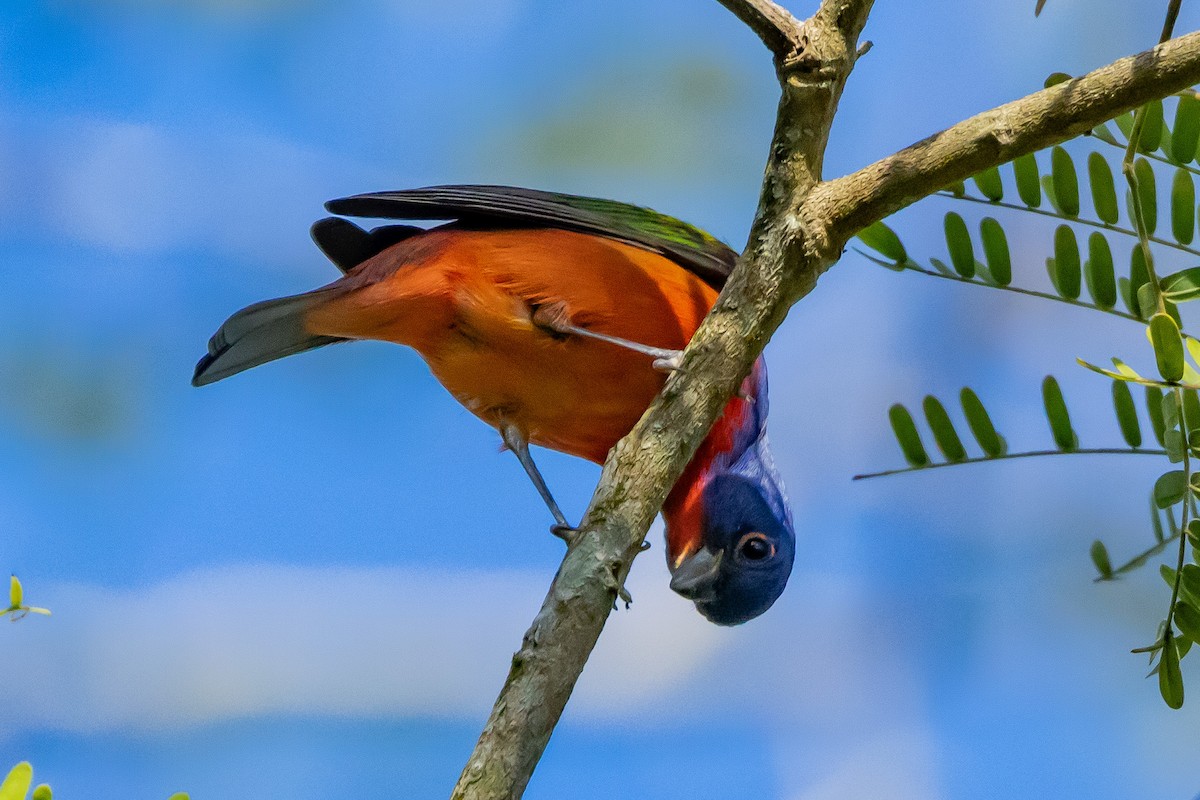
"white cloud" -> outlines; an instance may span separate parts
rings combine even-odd
[[[189,573],[150,587],[122,591],[75,584],[41,587],[36,600],[54,608],[54,618],[28,620],[5,631],[6,649],[20,666],[21,688],[0,705],[0,730],[47,728],[80,731],[174,728],[237,717],[277,713],[359,716],[482,716],[501,686],[513,651],[541,602],[549,576],[532,572],[419,570],[408,568],[311,568],[270,565],[241,565]],[[721,631],[705,622],[666,588],[665,567],[643,560],[630,583],[637,602],[632,612],[614,614],[571,708],[581,716],[640,711],[710,658],[722,645]]]

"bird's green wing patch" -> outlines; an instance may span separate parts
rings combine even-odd
[[[325,205],[331,213],[359,217],[394,219],[455,220],[465,224],[539,226],[561,228],[606,236],[640,246],[668,257],[715,287],[722,287],[738,256],[730,247],[704,231],[675,218],[649,209],[611,200],[506,186],[458,185],[365,194],[331,201]]]

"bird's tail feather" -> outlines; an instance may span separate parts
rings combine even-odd
[[[192,382],[194,386],[207,385],[261,364],[303,351],[346,340],[342,338],[312,333],[305,325],[305,318],[311,309],[328,298],[330,290],[322,289],[313,292],[257,303],[239,311],[229,318],[211,338],[208,352],[197,364]]]

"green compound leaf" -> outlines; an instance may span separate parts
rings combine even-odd
[[[1080,211],[1078,182],[1076,170],[1072,159],[1068,152],[1060,146],[1055,146],[1051,152],[1051,175],[1054,191],[1054,198],[1060,211],[1067,216],[1073,218],[1078,216]]]
[[[1116,224],[1119,219],[1119,213],[1117,197],[1112,170],[1106,159],[1098,152],[1092,151],[1088,157],[1088,163],[1089,181],[1094,207],[1099,219],[1105,223],[1111,225]]]
[[[989,457],[997,457],[1003,455],[1006,451],[1006,444],[1002,437],[997,433],[988,413],[975,392],[968,387],[964,387],[960,393],[960,401],[969,426],[984,453]]]
[[[1200,101],[1193,96],[1181,96],[1176,109],[1171,140],[1170,157],[1177,163],[1186,164],[1196,157],[1197,147],[1200,142]]]
[[[1200,299],[1200,267],[1192,267],[1165,277],[1161,280],[1162,292],[1167,299],[1175,303],[1187,302]]]
[[[937,446],[947,461],[954,462],[962,461],[967,458],[967,454],[955,429],[943,405],[934,396],[930,395],[924,398],[923,409]]]
[[[1098,231],[1090,234],[1088,241],[1088,258],[1085,264],[1084,274],[1089,293],[1098,307],[1110,310],[1115,304],[1117,299],[1117,285],[1113,260],[1110,248],[1105,236]]]
[[[1144,153],[1152,153],[1159,148],[1163,141],[1164,125],[1163,106],[1161,100],[1155,100],[1138,110],[1136,114],[1145,115],[1138,150]]]
[[[1170,315],[1160,312],[1153,315],[1148,326],[1148,332],[1155,352],[1158,369],[1163,379],[1169,382],[1177,382],[1183,377],[1184,367],[1184,349],[1178,325]]]
[[[888,414],[891,426],[898,443],[908,464],[915,467],[925,466],[929,464],[929,458],[921,441],[917,428],[909,411],[901,404],[897,403],[890,407]]]
[[[1039,171],[1036,159],[1033,154],[1026,154],[1015,159],[1012,163],[1015,181],[1019,197],[1027,207],[1036,208],[1040,206],[1042,201],[1042,196]]]
[[[1154,170],[1146,158],[1138,158],[1134,167],[1138,196],[1141,206],[1142,221],[1147,234],[1153,234],[1157,226],[1157,199]]]
[[[1078,445],[1078,439],[1072,428],[1068,411],[1059,384],[1053,376],[1046,376],[1042,385],[1043,400],[1045,411],[1055,443],[1060,450],[1069,451],[1076,449]]]
[[[999,222],[990,217],[984,217],[980,224],[981,241],[989,274],[995,283],[1001,286],[1009,286],[1012,276],[1010,251],[1005,233]]]
[[[973,247],[966,224],[961,216],[954,212],[947,212],[944,221],[944,231],[951,262],[958,275],[965,278],[973,278],[975,274],[975,257]]]
[[[991,167],[976,175],[972,179],[983,196],[989,200],[995,202],[1002,201],[1004,194],[1002,181],[998,167]]]
[[[1162,510],[1181,502],[1187,491],[1186,473],[1182,470],[1172,470],[1162,475],[1156,480],[1153,491],[1153,495],[1156,506]]]
[[[1067,299],[1078,299],[1081,288],[1081,267],[1078,243],[1073,229],[1068,225],[1063,224],[1056,229],[1054,239],[1054,284],[1060,294]]]
[[[1106,580],[1113,578],[1113,570],[1107,549],[1101,540],[1095,540],[1091,546],[1090,551],[1090,556],[1099,574],[1101,579]]]
[[[857,238],[864,244],[897,264],[904,264],[907,260],[907,253],[901,241],[892,229],[882,222],[876,222],[858,233]]]
[[[1122,381],[1112,381],[1112,393],[1115,412],[1123,437],[1130,447],[1137,448],[1142,444],[1142,435],[1135,405],[1128,384]]]
[[[1164,642],[1158,672],[1160,693],[1165,703],[1172,709],[1180,709],[1184,702],[1184,686],[1179,664],[1179,655],[1172,632],[1168,629],[1164,633]]]
[[[0,785],[0,800],[25,800],[32,782],[33,771],[31,765],[27,762],[20,762],[11,769],[4,780]]]
[[[1194,182],[1190,172],[1181,168],[1176,169],[1171,192],[1171,219],[1172,233],[1175,239],[1181,244],[1187,245],[1193,241],[1196,222],[1196,200]]]

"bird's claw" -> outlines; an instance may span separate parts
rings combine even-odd
[[[624,602],[626,610],[630,608],[633,601],[632,594],[622,585],[617,588],[617,597],[620,601]],[[617,605],[614,601],[614,611],[617,607]]]
[[[679,370],[682,362],[683,351],[674,351],[671,355],[656,357],[652,363],[652,367],[657,370],[662,372],[671,373]]]
[[[557,537],[563,540],[569,547],[574,544],[580,532],[578,528],[564,523],[555,523],[550,528],[550,532]]]

